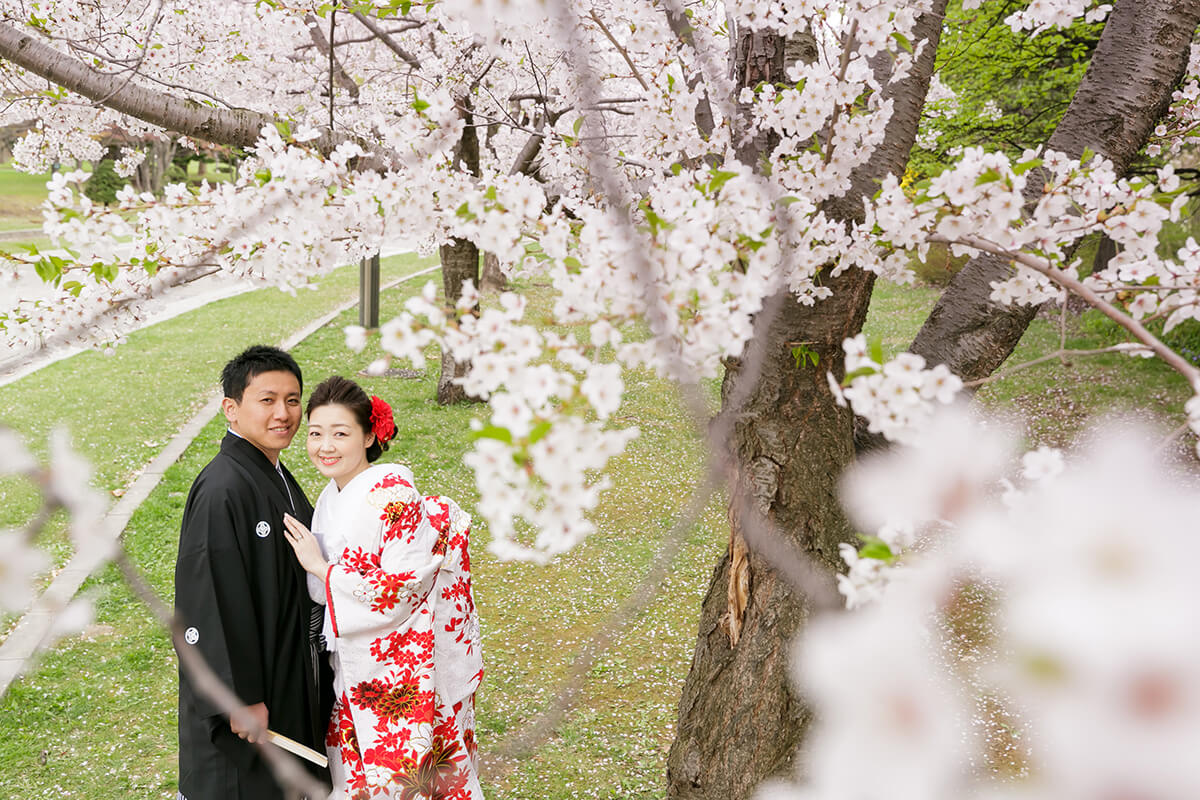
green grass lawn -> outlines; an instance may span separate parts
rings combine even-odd
[[[11,164],[2,164],[0,168],[0,230],[9,230],[40,227],[41,221],[40,204],[45,200],[47,193],[45,186],[50,177],[49,173],[41,174],[31,174],[15,170]]]
[[[45,186],[52,173],[29,174],[15,169],[11,163],[0,164],[0,232],[41,227],[42,219],[40,207],[47,195]],[[223,163],[212,163],[205,165],[203,175],[200,171],[202,165],[197,161],[190,161],[188,165],[188,181],[196,183],[204,179],[210,182],[223,182],[232,180],[236,173],[234,166]],[[12,243],[2,242],[2,247],[11,248]],[[83,169],[90,170],[90,165],[84,164]]]
[[[259,290],[218,301],[197,310],[135,332],[110,355],[89,350],[50,365],[0,389],[0,422],[24,433],[35,452],[44,455],[49,430],[64,425],[96,470],[95,485],[106,492],[121,491],[219,386],[219,371],[226,360],[246,345],[258,342],[276,343],[340,303],[357,297],[358,266],[340,267],[317,281],[318,291],[298,291],[294,297],[274,289]],[[32,488],[18,481],[0,479],[0,526],[17,526],[32,515],[36,498]],[[431,264],[408,254],[382,260],[381,269],[383,283]],[[62,526],[52,526],[56,533],[45,539],[59,562],[65,560],[67,544],[59,534]]]
[[[629,393],[617,416],[643,431],[616,465],[614,487],[597,511],[599,531],[582,546],[544,567],[495,561],[485,550],[487,531],[477,528],[472,551],[477,598],[482,615],[487,673],[478,698],[480,747],[485,752],[508,739],[550,702],[575,656],[642,576],[684,501],[702,460],[702,448],[668,384],[640,370],[627,376]],[[175,665],[169,642],[110,569],[88,583],[99,604],[99,620],[86,635],[66,640],[0,702],[0,798],[166,798],[175,796]],[[721,500],[715,497],[686,541],[656,599],[597,661],[587,676],[576,708],[530,758],[485,775],[487,797],[504,800],[660,798],[663,794],[665,756],[673,735],[679,691],[694,647],[698,608],[727,535]],[[90,353],[75,367],[50,368],[0,391],[0,418],[41,435],[56,418],[88,442],[84,450],[98,463],[98,486],[121,487],[189,414],[189,400],[215,384],[215,372],[248,327],[278,324],[274,339],[298,325],[280,318],[289,304],[248,296],[177,318],[178,336],[168,339],[168,323],[146,330],[109,358]],[[1069,369],[1038,367],[980,392],[981,403],[1025,415],[1031,443],[1060,442],[1085,418],[1116,405],[1153,398],[1164,414],[1178,416],[1188,391],[1163,365],[1123,358],[1080,361]],[[479,411],[471,406],[440,407],[433,401],[437,361],[419,379],[359,378],[367,389],[391,401],[401,431],[390,457],[410,464],[423,491],[448,494],[470,509],[477,499],[472,477],[459,460],[469,445],[468,420]],[[190,481],[216,449],[224,425],[214,419],[138,511],[126,532],[126,545],[159,594],[169,601],[179,518]],[[908,344],[937,295],[933,290],[878,284],[867,329],[894,352]],[[353,375],[379,354],[372,347],[357,355],[343,348],[340,328],[354,319],[352,311],[294,349],[311,386],[330,373]],[[1038,319],[1015,357],[1022,360],[1058,347],[1057,326]],[[1057,413],[1048,424],[1031,418],[1049,389],[1070,390],[1078,416]],[[312,497],[322,483],[298,446],[284,456]],[[419,280],[383,297],[385,317],[424,281]],[[1105,334],[1076,324],[1076,346],[1106,345]],[[352,276],[334,276],[346,288],[353,286]]]

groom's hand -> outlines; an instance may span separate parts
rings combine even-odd
[[[268,710],[264,702],[242,708],[231,714],[230,725],[232,731],[240,737],[252,743],[266,740],[268,724]]]

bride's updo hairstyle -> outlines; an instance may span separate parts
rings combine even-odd
[[[325,405],[341,405],[352,413],[365,433],[375,433],[375,440],[366,450],[367,462],[375,462],[388,448],[388,444],[395,435],[396,431],[391,409],[386,402],[377,397],[369,397],[358,383],[335,374],[317,385],[310,396],[305,413],[310,419],[314,410]]]

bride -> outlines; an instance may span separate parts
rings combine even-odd
[[[330,480],[317,501],[311,532],[294,517],[284,518],[288,539],[307,574],[313,599],[326,605],[324,638],[331,653],[336,701],[326,740],[335,791],[354,798],[426,798],[442,800],[482,800],[476,758],[474,695],[483,674],[479,630],[471,587],[468,551],[469,517],[447,498],[420,496],[408,467],[375,463],[396,433],[391,407],[350,380],[334,375],[316,387],[308,403],[307,453],[319,472]]]

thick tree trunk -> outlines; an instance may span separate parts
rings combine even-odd
[[[442,273],[444,295],[447,305],[454,305],[462,295],[462,286],[469,279],[477,288],[480,282],[479,251],[475,244],[467,240],[454,238],[439,248]],[[466,124],[455,152],[454,166],[478,177],[480,170],[480,156],[478,135],[474,126],[469,99],[463,98],[460,102],[460,108]],[[443,351],[437,391],[437,402],[442,405],[464,402],[478,402],[478,398],[469,395],[452,380],[465,374],[469,368],[469,362],[457,362]]]
[[[509,286],[507,277],[500,267],[499,260],[495,253],[486,252],[483,258],[480,291],[484,293],[499,293],[507,290]]]
[[[453,304],[461,295],[463,283],[469,279],[477,284],[479,277],[479,250],[473,242],[456,238],[440,247],[439,251],[441,263],[444,292],[448,304]],[[441,359],[441,370],[437,387],[437,402],[442,405],[465,402],[478,402],[478,398],[469,395],[453,380],[464,375],[469,370],[470,362],[457,362],[444,350]]]
[[[174,139],[164,139],[152,138],[146,145],[146,156],[137,169],[134,176],[135,187],[139,191],[146,191],[157,194],[162,190],[166,173],[172,162],[177,145]]]
[[[1192,38],[1200,19],[1200,0],[1117,0],[1083,80],[1066,113],[1046,146],[1078,159],[1086,148],[1103,155],[1112,161],[1119,175],[1125,172],[1168,107],[1173,89],[1187,66]],[[967,382],[988,376],[1010,355],[1038,309],[1020,306],[1005,308],[990,302],[991,283],[1012,275],[1009,261],[989,254],[973,258],[953,279],[909,348],[932,364],[945,363]],[[1034,201],[1041,189],[1031,180],[1025,199]]]
[[[791,642],[809,614],[808,604],[760,553],[738,547],[748,514],[758,515],[798,550],[808,553],[832,578],[840,562],[836,545],[853,537],[835,493],[840,473],[854,457],[851,414],[835,405],[823,374],[843,372],[842,340],[859,332],[865,316],[874,276],[852,269],[829,281],[833,296],[808,308],[786,295],[771,300],[782,308],[768,323],[766,313],[756,323],[754,346],[764,346],[762,367],[753,386],[743,387],[745,366],[740,358],[727,363],[722,415],[732,415],[731,457],[736,466],[732,489],[730,548],[718,564],[702,609],[697,649],[681,696],[678,731],[668,758],[668,798],[739,800],[750,797],[762,779],[788,771],[811,716],[791,687],[789,657]],[[884,143],[854,175],[852,190],[826,210],[842,220],[862,215],[862,197],[872,195],[884,174],[902,171],[913,142],[930,77],[946,0],[939,0],[919,24],[918,36],[930,40],[908,79],[887,89],[896,106]],[[758,36],[741,38],[737,56],[739,86],[780,79],[785,43]],[[743,557],[748,567],[744,608],[737,643],[731,645],[730,570]],[[790,347],[801,340],[819,355],[820,367],[797,366]],[[740,156],[755,164],[761,151],[749,148]]]

